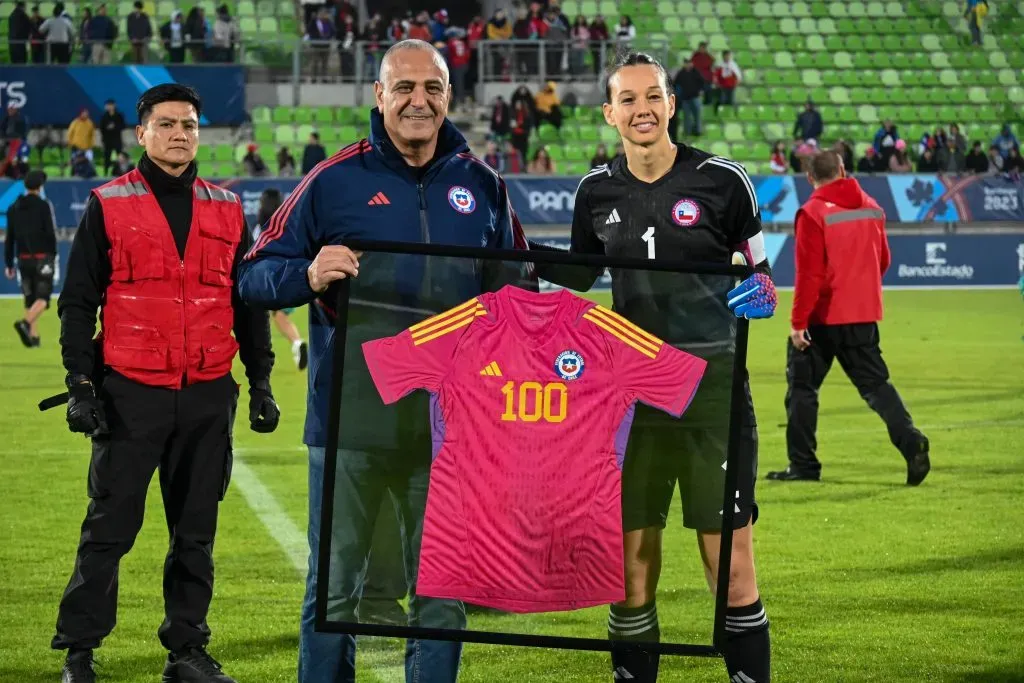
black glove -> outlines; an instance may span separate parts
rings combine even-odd
[[[95,437],[109,433],[102,404],[96,395],[92,382],[85,374],[69,374],[66,379],[66,384],[69,394],[67,413],[67,421],[71,432],[83,433],[91,437]]]
[[[259,433],[271,433],[277,428],[280,416],[280,411],[273,397],[269,381],[265,380],[259,380],[252,383],[249,390],[250,397],[249,406],[249,412],[250,426],[253,431]]]

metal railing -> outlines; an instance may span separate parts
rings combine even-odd
[[[216,46],[208,42],[186,41],[173,45],[157,37],[144,41],[132,41],[124,37],[111,41],[77,41],[71,44],[57,44],[34,41],[10,42],[10,61],[14,64],[91,64],[95,65],[153,63],[188,64],[241,64],[254,69],[250,80],[267,80],[275,82],[371,84],[376,78],[381,58],[391,42],[310,40],[296,36],[243,37],[232,46]],[[468,66],[452,70],[453,83],[460,81],[469,84],[526,80],[593,81],[617,51],[627,48],[630,44],[616,41],[483,40],[477,43]],[[675,61],[668,45],[648,42],[643,48],[673,68]]]
[[[76,40],[72,43],[51,43],[43,41],[8,41],[8,59],[10,64],[21,65],[65,65],[160,64],[236,64],[245,62],[247,48],[256,47],[254,43],[240,42],[226,46],[216,45],[206,41],[185,41],[175,44],[155,37],[145,41],[133,41],[127,38],[118,38],[114,40]]]

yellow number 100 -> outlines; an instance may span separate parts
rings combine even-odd
[[[538,422],[542,417],[546,422],[557,423],[561,422],[567,417],[567,386],[559,382],[542,385],[538,382],[529,381],[521,383],[516,393],[516,382],[509,381],[501,388],[505,398],[505,410],[501,417],[502,421],[513,421]],[[518,407],[516,403],[516,394],[518,393]]]

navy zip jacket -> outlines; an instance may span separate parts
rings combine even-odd
[[[503,179],[470,152],[464,136],[447,120],[442,124],[434,158],[423,168],[409,167],[386,134],[381,113],[373,109],[369,137],[343,149],[317,165],[301,182],[270,220],[238,271],[238,288],[245,302],[274,310],[310,303],[310,352],[307,413],[303,442],[311,446],[327,445],[328,406],[333,366],[336,290],[333,286],[319,296],[310,288],[306,271],[322,246],[344,244],[348,240],[378,240],[501,248],[527,248],[525,239],[511,206]],[[413,419],[426,425],[426,407],[407,401],[386,410],[374,390],[362,359],[355,356],[362,341],[390,335],[514,278],[501,265],[418,255],[364,254],[360,259],[360,276],[351,282],[342,403],[342,448],[405,450],[413,443],[396,443],[400,429],[388,428],[389,421]],[[416,443],[425,435],[417,432]]]

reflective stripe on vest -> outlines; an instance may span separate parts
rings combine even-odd
[[[195,192],[195,198],[199,200],[206,200],[219,201],[233,203],[238,203],[238,198],[236,194],[219,188],[202,186],[198,183],[194,186]]]
[[[835,212],[826,214],[824,218],[824,223],[829,226],[841,223],[867,219],[874,219],[881,220],[885,218],[884,212],[880,209],[869,208],[867,209],[858,209]]]
[[[123,184],[107,186],[99,189],[98,192],[102,198],[106,199],[117,198],[126,198],[130,196],[140,196],[148,194],[148,190],[145,184],[141,182],[128,182]]]

